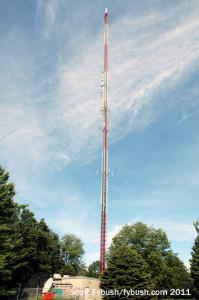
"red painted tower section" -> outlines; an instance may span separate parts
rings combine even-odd
[[[100,277],[106,267],[106,255],[107,249],[106,251],[107,228],[107,203],[108,181],[108,111],[109,113],[108,106],[108,15],[106,7],[104,18],[104,60],[103,85],[102,83],[103,91],[103,107],[102,112],[103,116],[102,133],[102,155],[101,184],[101,221],[100,244],[100,254],[99,273]]]

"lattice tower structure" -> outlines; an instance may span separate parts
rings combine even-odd
[[[104,18],[104,61],[103,84],[102,83],[103,90],[103,104],[102,113],[103,117],[102,132],[102,157],[101,180],[101,220],[100,243],[100,254],[99,273],[100,277],[106,267],[106,255],[107,251],[106,247],[107,237],[107,210],[108,188],[108,177],[109,173],[108,168],[108,129],[109,131],[108,122],[108,115],[109,111],[108,98],[108,16],[107,9],[106,7]]]

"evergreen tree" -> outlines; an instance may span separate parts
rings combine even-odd
[[[108,265],[101,277],[101,289],[109,293],[109,295],[105,295],[104,299],[134,299],[150,299],[150,296],[146,295],[146,292],[139,296],[136,291],[141,291],[148,290],[149,292],[154,289],[154,285],[153,285],[149,271],[148,266],[140,254],[136,251],[125,245],[121,245],[115,250],[111,251],[110,255],[108,259]],[[128,291],[133,290],[135,294],[129,295],[124,291],[126,290]],[[116,290],[118,292],[113,295],[109,292]],[[121,295],[118,294],[121,293]]]
[[[191,251],[192,257],[192,258],[190,261],[191,266],[190,270],[191,276],[193,279],[193,283],[194,287],[193,290],[193,294],[198,300],[199,298],[199,220],[197,220],[194,224],[197,234],[197,236],[195,240],[194,245],[192,248],[192,253]]]
[[[7,172],[0,166],[0,249],[0,298],[5,299],[10,296],[15,294],[20,284],[24,285],[32,275],[39,272],[43,272],[50,276],[61,271],[65,265],[69,270],[70,268],[72,274],[77,274],[79,270],[83,270],[82,261],[82,257],[84,253],[83,244],[80,239],[72,235],[66,235],[60,243],[59,236],[49,229],[43,218],[38,222],[35,217],[33,212],[28,209],[27,205],[20,205],[13,200],[15,193],[14,184],[9,182],[9,173]]]
[[[29,210],[25,205],[21,210],[20,213],[20,220],[19,224],[20,228],[20,233],[22,237],[23,248],[24,254],[24,261],[26,262],[26,266],[23,266],[25,267],[21,269],[21,279],[24,284],[34,273],[39,272],[38,267],[37,255],[38,233],[38,228],[37,230],[38,224],[36,218],[34,217],[34,213]]]
[[[38,272],[43,272],[49,275],[49,276],[60,271],[61,266],[63,265],[63,261],[61,257],[61,252],[59,239],[57,235],[51,231],[43,219],[38,222],[32,212],[28,208],[24,206],[21,210],[20,215],[20,232],[22,239],[23,244],[24,260],[27,263],[21,271],[22,282],[26,282],[32,275]]]
[[[15,287],[18,282],[13,282],[13,275],[24,264],[20,261],[23,255],[17,252],[21,245],[22,241],[18,231],[18,204],[14,202],[13,198],[15,194],[14,184],[8,182],[9,178],[9,174],[0,166],[0,233],[1,237],[0,242],[0,257],[1,261],[0,266],[0,295],[5,297],[15,293]]]
[[[45,222],[42,218],[38,224],[37,245],[37,251],[38,269],[50,275],[60,270],[60,269],[63,264],[63,260],[61,256],[61,250],[60,248],[61,246],[57,235],[51,231]]]
[[[59,236],[55,233],[50,230],[49,237],[50,235],[50,242],[51,254],[51,258],[52,274],[56,273],[60,273],[60,271],[63,265],[64,265],[64,261],[62,256],[61,253],[61,243],[59,239]]]
[[[52,251],[51,242],[50,230],[44,220],[45,219],[41,219],[39,223],[37,225],[37,252],[36,256],[37,260],[37,267],[39,271],[42,271],[48,273],[46,274],[50,274],[52,273],[52,269],[51,260],[52,259],[51,252]]]
[[[27,205],[19,205],[13,201],[11,197],[11,193],[4,192],[4,201],[2,201],[3,197],[1,191],[6,189],[1,183],[0,190],[0,195],[1,199],[0,206],[0,228],[1,232],[0,249],[0,295],[8,296],[15,293],[20,284],[25,284],[34,273],[43,272],[50,276],[54,273],[59,272],[63,264],[63,260],[61,256],[61,251],[60,242],[58,236],[50,230],[44,220],[42,218],[39,223],[32,212],[27,207]],[[14,196],[14,185],[9,183],[7,187],[13,192],[12,196]],[[9,176],[6,172],[6,177],[8,181]]]

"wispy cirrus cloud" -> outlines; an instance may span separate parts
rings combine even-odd
[[[52,32],[52,28],[54,24],[57,12],[58,6],[58,4],[56,0],[51,0],[47,1],[39,0],[37,2],[37,10],[36,17],[38,21],[42,14],[43,18],[44,24],[44,26],[43,30],[44,36],[46,39],[50,36]]]
[[[0,102],[0,138],[19,126],[24,124],[3,140],[0,145],[1,162],[9,170],[14,170],[13,176],[20,201],[31,203],[37,207],[39,216],[44,216],[49,226],[58,233],[73,232],[87,241],[92,252],[91,258],[97,257],[96,249],[99,227],[96,221],[99,216],[95,211],[96,195],[89,192],[92,188],[84,178],[80,178],[78,172],[81,167],[98,157],[101,149],[101,134],[98,128],[101,122],[100,108],[102,104],[100,93],[100,84],[103,68],[103,37],[99,37],[102,10],[99,4],[79,1],[79,6],[73,5],[71,1],[43,1],[39,0],[31,10],[26,5],[22,7],[28,12],[28,18],[18,17],[1,38],[0,60],[2,71],[0,82],[2,92]],[[185,1],[163,5],[151,6],[150,1],[146,10],[130,1],[125,4],[125,10],[117,12],[119,0],[114,3],[115,17],[110,10],[109,27],[109,95],[111,108],[110,121],[114,127],[110,135],[110,143],[115,144],[134,131],[143,131],[164,114],[170,113],[170,107],[177,111],[175,118],[177,126],[181,126],[198,113],[198,84],[184,87],[187,77],[191,82],[198,68],[198,33],[199,27],[198,18],[199,8],[197,2],[189,0],[189,4]],[[198,174],[190,166],[190,181],[181,175],[181,169],[170,177],[164,171],[151,176],[150,187],[142,185],[148,180],[143,175],[140,181],[136,183],[141,191],[134,203],[138,215],[140,207],[145,215],[144,223],[165,229],[170,239],[179,242],[190,242],[194,235],[191,224],[167,218],[160,220],[154,219],[154,207],[161,207],[162,211],[168,209],[172,202],[178,207],[177,197],[184,199],[180,202],[185,203],[185,189],[198,186]],[[193,150],[185,144],[187,151],[180,149],[171,155],[181,158],[179,163],[190,165],[190,153],[196,153],[196,141],[192,140]],[[117,221],[117,214],[108,238],[108,246],[112,238],[122,227]],[[128,207],[132,204],[128,201],[131,191],[125,187],[124,199],[121,205]],[[87,191],[78,194],[78,186],[85,184]],[[89,182],[93,180],[92,176],[85,172]],[[130,180],[126,179],[126,185],[131,186]],[[65,187],[64,191],[60,189],[61,182]],[[161,160],[156,162],[158,166],[162,166]],[[124,187],[120,181],[118,189]],[[132,144],[128,146],[130,154]],[[61,195],[68,195],[64,200]],[[160,202],[165,199],[164,205]],[[76,191],[75,196],[71,190]],[[134,221],[143,219],[139,217]]]
[[[161,99],[157,99],[156,93],[166,92],[183,78],[184,71],[190,68],[198,57],[198,50],[197,36],[198,24],[196,12],[190,12],[190,17],[185,19],[184,15],[172,20],[172,24],[168,29],[166,25],[171,18],[171,15],[166,16],[162,13],[156,14],[149,17],[133,20],[128,16],[122,18],[115,23],[110,25],[110,43],[109,47],[110,57],[110,99],[113,109],[110,116],[115,128],[111,135],[112,143],[120,139],[133,130],[139,130],[144,128],[150,124],[158,116],[158,112],[155,106]],[[96,130],[100,121],[100,117],[97,108],[101,106],[101,101],[99,97],[99,86],[100,79],[99,74],[100,66],[102,70],[102,53],[99,41],[92,40],[89,47],[83,52],[83,56],[75,64],[70,67],[62,65],[62,71],[60,79],[60,92],[62,96],[60,104],[63,108],[63,114],[61,119],[66,128],[66,134],[72,144],[66,146],[70,153],[73,151],[74,156],[83,158],[85,152],[81,150],[86,148],[86,154],[90,151],[93,155],[98,146],[99,135]],[[173,18],[178,14],[177,8],[174,12],[170,10]],[[161,25],[157,32],[152,29],[157,28],[157,24]],[[138,28],[143,30],[137,32]],[[118,36],[121,32],[119,41]]]
[[[198,39],[197,35],[198,29],[197,8],[188,12],[188,17],[181,13],[183,4],[168,10],[166,14],[162,12],[152,13],[148,16],[133,19],[128,14],[110,25],[109,61],[110,73],[110,102],[113,108],[109,119],[114,125],[114,129],[111,134],[111,142],[113,143],[121,139],[130,132],[134,130],[141,130],[146,127],[158,117],[157,103],[161,101],[156,95],[167,91],[183,78],[184,71],[191,67],[198,58]],[[89,35],[82,37],[83,45],[80,38],[79,46],[74,51],[72,58],[77,57],[68,62],[68,55],[62,54],[62,60],[56,66],[57,75],[36,93],[37,102],[35,102],[35,94],[29,96],[28,105],[22,105],[26,100],[14,110],[9,113],[13,123],[19,124],[20,116],[26,115],[34,125],[25,125],[23,130],[19,130],[14,139],[15,147],[23,152],[24,147],[20,146],[22,139],[32,145],[31,152],[25,154],[30,160],[34,151],[34,157],[42,157],[55,162],[54,166],[59,168],[65,164],[78,159],[91,160],[100,146],[100,133],[97,129],[101,121],[101,116],[99,110],[102,104],[100,96],[100,73],[103,68],[103,40]],[[55,23],[55,16],[58,4],[51,0],[46,7],[46,20],[50,19],[49,24]],[[48,95],[51,99],[45,107],[45,117],[39,118],[42,102],[47,104],[46,100]],[[36,122],[38,130],[34,131]],[[85,49],[85,39],[87,39],[87,45]],[[6,145],[10,148],[8,141]],[[13,127],[5,127],[9,129]]]

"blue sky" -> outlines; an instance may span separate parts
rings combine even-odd
[[[9,0],[0,2],[0,69],[0,139],[15,129],[13,133],[0,141],[0,151],[1,163],[10,173],[11,179],[15,184],[17,193],[15,200],[21,203],[28,203],[38,219],[44,217],[50,228],[61,236],[67,233],[74,233],[82,238],[86,251],[85,260],[87,264],[99,258],[100,210],[100,178],[95,174],[101,167],[101,131],[100,133],[102,99],[99,94],[103,68],[103,39],[101,27],[105,6],[109,10],[109,98],[111,107],[110,120],[112,127],[109,137],[109,166],[115,175],[109,179],[108,221],[108,243],[123,225],[140,221],[166,231],[173,249],[185,263],[189,263],[191,247],[195,237],[193,223],[198,217],[199,167],[199,124],[198,120],[199,108],[199,20],[199,2],[195,0],[166,1],[156,0],[123,1],[115,0],[103,1],[31,0],[13,1]]]

